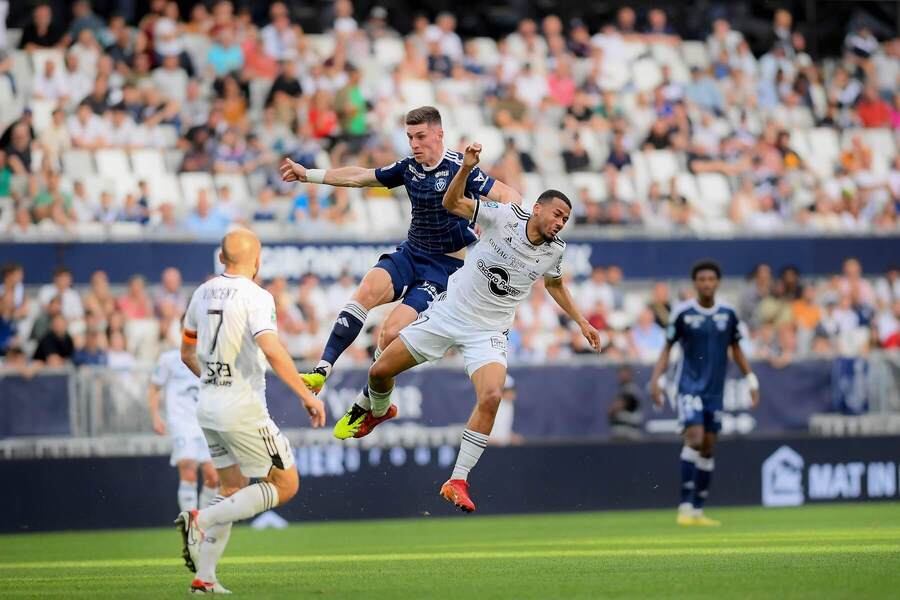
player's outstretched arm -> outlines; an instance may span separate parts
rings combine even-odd
[[[518,191],[506,184],[496,179],[493,185],[487,195],[488,199],[503,203],[510,203],[520,205],[522,204],[522,196]]]
[[[313,427],[322,427],[325,423],[325,404],[309,390],[301,378],[295,367],[292,359],[287,351],[281,343],[276,334],[272,332],[263,332],[255,338],[257,344],[262,351],[275,373],[300,399],[310,416],[310,420]]]
[[[752,407],[755,408],[758,406],[760,398],[759,389],[759,382],[757,377],[753,372],[751,367],[749,361],[738,343],[733,343],[731,347],[734,360],[744,376],[744,378],[747,382],[750,390],[751,395]]]
[[[663,399],[659,382],[661,375],[665,372],[668,367],[669,359],[669,354],[673,344],[672,342],[667,341],[657,361],[650,379],[650,392],[654,402],[657,406],[662,407],[663,403]]]
[[[445,209],[451,213],[471,221],[475,214],[476,200],[466,197],[466,182],[473,169],[477,166],[482,146],[476,142],[468,145],[465,151],[462,165],[453,178],[445,193],[442,203]]]
[[[601,350],[601,342],[599,333],[587,320],[579,311],[570,292],[564,284],[562,278],[558,277],[544,277],[545,287],[547,291],[556,303],[571,319],[577,323],[580,328],[583,335],[588,341],[593,349],[598,352]]]
[[[340,187],[378,187],[382,185],[375,176],[375,170],[358,167],[343,167],[331,169],[308,169],[286,157],[281,165],[280,170],[283,181],[288,182],[304,182],[330,185]]]

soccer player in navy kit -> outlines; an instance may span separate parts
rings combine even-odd
[[[659,379],[668,366],[669,352],[676,342],[681,345],[683,355],[676,401],[680,420],[683,426],[684,444],[681,454],[681,501],[676,522],[681,525],[719,526],[720,522],[707,518],[702,512],[707,497],[714,464],[713,451],[721,423],[724,385],[727,371],[728,351],[730,347],[735,362],[743,374],[751,393],[753,408],[759,403],[759,382],[740,346],[739,321],[734,308],[716,301],[715,296],[721,277],[721,268],[714,261],[703,261],[693,266],[692,275],[697,298],[682,303],[673,309],[667,331],[667,342],[657,362],[651,378],[651,393],[657,405],[662,407],[663,401]]]
[[[447,286],[448,277],[463,265],[466,247],[477,240],[467,220],[448,212],[442,205],[443,196],[450,182],[462,165],[462,154],[444,148],[441,115],[435,107],[425,106],[407,112],[405,122],[412,155],[382,168],[343,167],[332,169],[307,169],[287,158],[280,168],[284,182],[298,181],[347,187],[405,187],[412,206],[412,217],[407,240],[398,247],[396,252],[382,256],[379,261],[365,276],[351,299],[338,315],[320,361],[314,372],[302,375],[313,392],[321,390],[337,359],[354,341],[364,325],[368,311],[377,306],[402,299],[383,323],[375,357],[394,340],[402,329],[414,321]],[[465,190],[468,197],[477,200],[482,196],[505,203],[522,201],[519,193],[476,168],[468,176]],[[365,390],[347,413],[371,410],[370,402]],[[397,413],[394,409],[383,418],[391,418]]]

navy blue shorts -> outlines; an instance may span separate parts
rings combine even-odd
[[[438,295],[446,290],[449,276],[461,267],[465,261],[442,254],[430,254],[417,251],[404,242],[393,253],[382,255],[375,266],[386,270],[391,278],[394,292],[393,301],[402,298],[402,303],[411,307],[419,313],[423,312]]]
[[[718,433],[722,429],[723,397],[708,398],[679,392],[677,398],[677,405],[679,421],[683,428],[699,425],[703,427],[706,432]]]

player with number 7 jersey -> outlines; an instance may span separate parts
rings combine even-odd
[[[200,380],[197,416],[220,480],[220,493],[206,509],[181,511],[175,522],[182,536],[182,556],[188,569],[197,573],[191,587],[192,592],[228,593],[217,580],[216,566],[225,548],[233,523],[266,511],[290,500],[300,487],[290,443],[269,416],[265,398],[267,361],[278,377],[300,398],[315,428],[325,424],[325,405],[309,391],[277,335],[275,303],[272,295],[254,282],[260,266],[260,242],[252,232],[238,228],[223,238],[220,259],[225,266],[224,273],[204,283],[194,292],[185,315],[181,360]],[[250,478],[259,480],[248,486]]]

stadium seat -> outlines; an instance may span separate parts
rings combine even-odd
[[[525,190],[518,190],[522,193],[523,199],[523,204],[526,202],[533,202],[546,188],[544,181],[541,175],[536,173],[524,173],[523,178],[525,186]]]
[[[871,150],[874,156],[881,156],[890,161],[896,156],[896,147],[894,141],[894,137],[890,129],[884,128],[849,128],[844,130],[841,139],[841,149],[845,150],[851,147],[852,140],[854,136],[861,136],[864,142]]]
[[[105,238],[107,233],[107,227],[103,224],[95,222],[86,222],[84,223],[76,223],[73,230],[79,239],[86,240],[97,240]]]
[[[576,172],[571,174],[571,182],[576,190],[576,197],[580,198],[582,189],[587,189],[591,199],[595,201],[605,201],[608,197],[609,193],[605,179],[602,175],[596,173],[580,172]]]
[[[52,113],[58,104],[55,101],[42,99],[31,99],[28,104],[32,111],[32,116],[33,124],[36,134],[39,135],[52,123]]]
[[[218,174],[214,176],[214,181],[217,189],[224,186],[230,189],[232,200],[239,205],[247,204],[251,198],[250,190],[246,178],[240,174]]]
[[[826,127],[820,127],[809,130],[808,134],[810,145],[813,155],[826,160],[833,164],[838,161],[840,154],[840,150],[837,135],[834,129]]]
[[[486,126],[474,131],[470,132],[468,136],[471,139],[478,138],[483,147],[480,159],[489,165],[495,162],[503,154],[505,147],[505,139],[502,133],[498,128],[490,126]]]
[[[647,57],[635,61],[632,66],[632,80],[635,88],[639,91],[649,91],[655,89],[662,81],[662,72],[657,62],[653,58]]]
[[[644,153],[647,163],[648,170],[651,180],[663,184],[667,184],[680,170],[677,158],[674,152],[666,150],[657,150]]]
[[[496,65],[499,61],[500,56],[497,47],[496,41],[489,37],[477,37],[472,39],[472,43],[475,45],[478,59],[486,64],[490,67]]]
[[[44,65],[47,61],[51,61],[55,63],[55,73],[61,74],[65,73],[65,65],[64,52],[59,49],[45,48],[47,49],[41,49],[30,51],[32,71],[35,74],[43,73],[44,69]]]
[[[202,189],[207,190],[207,195],[210,201],[214,203],[216,200],[214,181],[212,177],[209,173],[197,172],[181,173],[179,177],[181,186],[184,207],[191,209],[196,205],[198,192]]]
[[[17,95],[24,101],[31,97],[32,87],[33,73],[31,69],[31,59],[27,52],[20,50],[12,50],[12,63],[11,72],[16,81]],[[8,46],[8,48],[13,48],[13,46]]]
[[[453,107],[451,111],[453,123],[467,131],[474,131],[483,126],[485,122],[481,106],[470,104],[460,104]]]
[[[728,180],[724,175],[717,173],[702,173],[697,176],[697,185],[702,203],[698,208],[708,218],[714,218],[725,214],[730,203],[731,199],[731,190]]]
[[[161,151],[154,149],[136,149],[131,151],[131,164],[133,173],[140,178],[150,179],[158,176],[167,173],[164,157]]]
[[[405,56],[404,43],[400,38],[383,37],[375,40],[373,46],[374,54],[379,63],[387,67],[393,67],[402,62]]]
[[[163,139],[165,148],[175,148],[179,138],[178,129],[173,125],[160,124],[158,127]]]
[[[286,237],[286,233],[284,225],[277,221],[263,222],[254,222],[251,227],[258,237],[265,239],[280,239]]]
[[[636,41],[628,41],[624,43],[626,61],[630,63],[637,60],[648,52],[649,48],[647,44],[643,42],[634,40]]]
[[[144,229],[140,223],[122,222],[117,222],[109,225],[108,231],[111,238],[116,239],[139,239],[143,237]]]
[[[675,191],[686,199],[693,205],[698,206],[701,202],[701,195],[694,175],[688,172],[681,172],[676,176],[675,185]]]
[[[697,67],[704,69],[709,66],[710,61],[706,46],[703,42],[686,40],[681,43],[681,48],[685,63],[690,67]]]
[[[181,189],[179,186],[177,177],[169,173],[162,173],[147,179],[149,190],[151,207],[156,208],[165,203],[171,203],[176,209],[184,206]]]
[[[367,219],[369,226],[368,231],[385,234],[396,231],[402,228],[404,224],[399,206],[397,200],[393,198],[379,197],[376,197],[367,199],[365,203]]]
[[[335,40],[333,35],[329,34],[305,34],[305,38],[309,41],[311,45],[320,58],[324,60],[334,54],[335,46]]]
[[[249,83],[249,112],[257,118],[260,118],[265,107],[265,101],[272,86],[273,80],[262,78],[252,78]]]
[[[94,162],[91,151],[80,149],[70,149],[62,153],[61,157],[63,172],[71,177],[77,178],[95,173]]]
[[[114,177],[122,173],[131,175],[131,166],[127,155],[124,150],[115,148],[95,150],[94,157],[97,167],[97,172],[102,175],[109,177]]]
[[[411,106],[433,105],[435,102],[435,97],[433,87],[430,81],[414,79],[405,79],[400,84],[400,93],[406,105]]]
[[[609,144],[604,140],[600,139],[600,134],[589,128],[583,128],[578,131],[578,137],[589,156],[593,167],[598,169],[602,167],[609,155]]]

